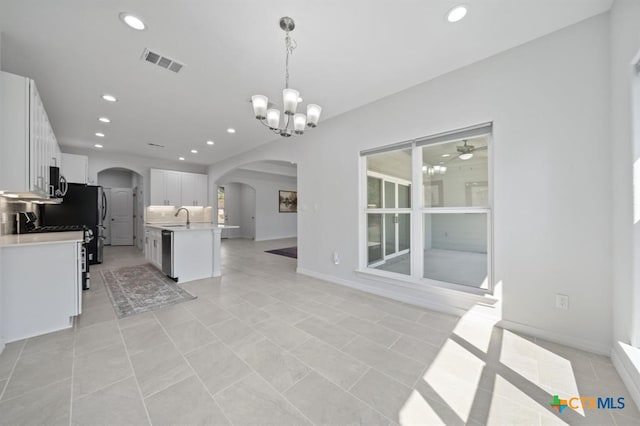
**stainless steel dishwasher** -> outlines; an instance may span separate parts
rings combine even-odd
[[[174,249],[173,240],[173,232],[169,230],[162,230],[162,272],[171,278],[177,281],[177,277],[175,277],[174,270],[173,253]]]

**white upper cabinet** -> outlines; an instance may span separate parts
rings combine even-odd
[[[4,72],[0,72],[0,83],[2,87],[2,127],[0,135],[0,190],[18,193],[30,193],[45,198],[49,196],[49,166],[58,165],[59,147],[34,81],[27,78]]]
[[[61,163],[59,163],[61,167],[61,173],[69,183],[73,183],[88,184],[88,157],[83,155],[79,155],[63,153],[61,156]]]
[[[150,205],[157,205],[186,206],[207,206],[207,194],[208,176],[206,175],[166,170],[151,169],[150,174]]]

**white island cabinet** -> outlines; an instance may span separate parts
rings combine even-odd
[[[221,276],[221,229],[236,228],[240,227],[231,225],[219,225],[207,223],[193,223],[189,226],[174,224],[148,224],[145,227],[146,242],[145,253],[148,260],[160,270],[165,269],[165,273],[175,279],[180,283],[201,279]],[[162,239],[162,231],[172,232],[170,242]],[[166,264],[167,258],[163,258],[163,254],[170,253],[171,273],[168,269]]]
[[[0,269],[2,276],[0,291],[2,291],[0,312],[2,316],[2,335],[6,343],[71,327],[73,323],[73,317],[81,314],[82,288],[82,232],[62,232],[18,235],[8,235],[0,237],[0,248],[2,252]]]

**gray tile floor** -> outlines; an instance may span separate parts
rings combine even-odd
[[[493,322],[472,312],[460,318],[407,305],[295,274],[296,260],[263,252],[296,244],[290,240],[261,243],[243,240],[223,241],[224,278],[190,282],[183,286],[199,298],[162,310],[117,320],[98,272],[101,268],[145,262],[141,254],[132,248],[107,248],[103,265],[92,268],[93,288],[84,293],[84,311],[75,328],[9,344],[0,357],[0,424],[132,425],[147,424],[333,424],[496,424],[640,424],[640,416],[608,358],[497,329]],[[622,410],[565,410],[561,415],[548,407],[556,393],[562,398],[579,395],[625,397],[626,407]]]

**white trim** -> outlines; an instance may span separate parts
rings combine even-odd
[[[392,281],[386,278],[373,279],[366,283],[359,281],[345,279],[302,268],[297,268],[297,273],[362,291],[406,303],[441,312],[461,316],[473,307],[480,304],[489,308],[498,307],[497,299],[487,296],[482,296],[459,291],[434,287],[416,286],[412,284],[400,281]]]
[[[295,233],[294,235],[286,236],[279,236],[266,238],[254,239],[254,241],[259,242],[263,241],[267,241],[283,239],[297,238],[297,236]]]
[[[511,321],[502,319],[497,325],[500,327],[510,331],[519,332],[531,336],[539,338],[552,342],[601,355],[610,355],[610,347],[607,345],[598,345],[589,340],[584,340],[576,337],[570,334],[559,333]]]
[[[640,349],[627,345],[621,342],[616,342],[611,350],[611,359],[614,366],[630,394],[636,405],[640,410]]]

